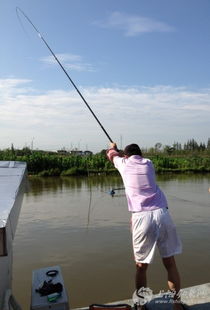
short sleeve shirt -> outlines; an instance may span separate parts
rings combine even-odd
[[[161,208],[166,208],[168,207],[166,198],[164,194],[156,183],[155,175],[155,171],[151,160],[142,157],[138,155],[134,155],[127,158],[118,156],[114,156],[113,159],[114,166],[118,169],[122,177],[125,188],[126,198],[127,196],[128,207],[129,211],[133,212],[146,211],[153,210]]]

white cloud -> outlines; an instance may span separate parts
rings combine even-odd
[[[134,15],[130,15],[125,13],[118,12],[114,12],[110,14],[110,16],[104,21],[98,21],[94,23],[98,25],[105,28],[113,28],[118,29],[123,31],[126,36],[136,36],[140,34],[146,33],[157,32],[171,32],[175,30],[175,28],[163,22],[155,20],[150,18]]]
[[[24,79],[18,79],[12,78],[8,78],[6,79],[0,79],[0,96],[4,95],[8,95],[10,93],[24,93],[25,91],[28,92],[28,87],[26,88],[18,87],[21,85],[29,84],[31,81],[32,80]]]
[[[158,141],[164,144],[169,144],[175,141],[184,142],[193,137],[199,141],[206,142],[209,136],[210,103],[210,89],[202,89],[194,91],[184,87],[160,86],[151,87],[140,87],[80,88],[83,95],[112,138],[116,141],[122,135],[125,144],[135,141],[146,146],[152,146]],[[85,148],[86,143],[94,151],[106,147],[107,139],[82,100],[74,90],[69,91],[61,90],[46,91],[41,93],[30,88],[29,80],[13,79],[0,80],[0,142],[0,148],[9,146],[12,141],[15,145],[22,146],[33,137],[35,138],[34,146],[47,149],[58,148],[64,146],[69,147],[72,143],[76,145],[81,141],[80,145]]]
[[[210,104],[204,104],[198,105],[194,104],[196,105],[189,105],[191,104],[183,106],[183,109],[189,110],[202,111],[210,112]]]
[[[73,62],[71,61],[76,62],[74,61],[79,62],[82,60],[81,56],[72,54],[65,54],[59,53],[61,54],[56,54],[56,55],[62,63],[63,62]],[[55,64],[56,62],[53,56],[49,56],[41,58],[42,61],[50,64]]]
[[[65,68],[68,68],[75,71],[79,71],[81,72],[83,71],[94,72],[95,70],[94,66],[92,64],[84,62],[82,57],[80,55],[70,54],[65,54],[59,53],[61,54],[56,54],[56,56],[61,63]],[[57,63],[54,57],[52,55],[50,56],[43,57],[39,60],[42,62],[49,65],[57,65]]]

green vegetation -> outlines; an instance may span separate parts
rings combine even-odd
[[[108,161],[104,150],[97,154],[84,156],[78,155],[72,155],[67,152],[65,155],[61,155],[55,152],[33,151],[28,148],[24,148],[21,150],[17,150],[12,146],[10,149],[0,150],[0,160],[6,160],[23,161],[27,162],[28,172],[30,174],[42,176],[55,176],[86,175],[96,173],[112,173],[116,171],[112,163]],[[194,140],[190,140],[182,147],[180,143],[174,143],[173,146],[166,146],[162,147],[161,143],[156,143],[155,147],[143,151],[145,157],[150,158],[153,162],[157,173],[172,172],[180,173],[183,172],[210,172],[210,138],[205,146],[204,142],[199,144]]]
[[[150,156],[150,158],[153,162],[157,173],[170,172],[174,172],[178,173],[185,172],[195,172],[193,173],[199,172],[201,173],[206,172],[210,172],[210,157],[205,157],[197,156],[197,155],[186,157],[188,156],[182,157],[174,157],[170,156],[167,157],[165,156],[158,155],[153,157]]]
[[[9,149],[0,151],[0,160],[6,160],[23,161],[27,162],[28,173],[30,174],[42,176],[77,175],[87,175],[93,173],[100,173],[111,171],[113,171],[113,165],[107,160],[105,155],[100,153],[98,154],[85,156],[75,155],[60,155],[56,153],[39,151],[31,151],[25,148],[25,150],[15,150]]]

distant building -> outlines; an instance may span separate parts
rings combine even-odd
[[[87,156],[94,154],[93,153],[93,152],[86,150],[85,152],[84,150],[84,155]]]
[[[70,155],[79,156],[83,156],[83,151],[79,150],[72,150],[68,153],[70,153]]]
[[[69,152],[70,155],[79,156],[88,156],[94,154],[90,151],[86,150],[86,151],[77,150],[73,150]]]
[[[93,152],[86,150],[87,151],[75,150],[67,151],[64,149],[60,149],[62,150],[57,150],[57,153],[60,155],[65,155],[80,156],[88,156],[93,154]]]
[[[70,153],[65,150],[57,150],[57,153],[60,155],[68,155]]]

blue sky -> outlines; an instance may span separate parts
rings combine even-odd
[[[139,143],[142,148],[154,146],[156,142],[169,145],[176,141],[183,143],[192,138],[206,143],[210,132],[210,0],[204,0],[131,0],[100,0],[44,0],[0,0],[0,35],[1,39],[0,58],[0,148],[10,147],[12,142],[17,149],[27,146],[49,150],[79,148],[84,150],[88,148],[95,152],[107,147],[108,140],[78,95],[28,22],[22,17],[23,30],[16,14],[16,6],[20,7],[34,23],[62,63],[113,140],[121,146],[134,142]]]

